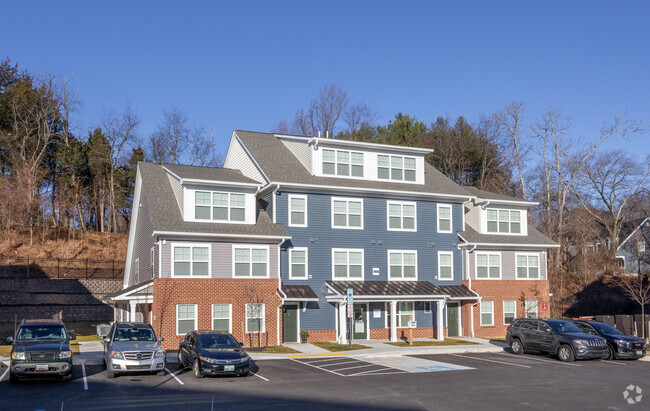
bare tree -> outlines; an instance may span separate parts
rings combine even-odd
[[[650,283],[639,278],[625,277],[615,277],[612,281],[613,284],[621,287],[629,299],[641,305],[642,323],[643,325],[642,338],[646,339],[645,306],[650,303]]]
[[[347,131],[351,134],[355,134],[359,131],[361,127],[373,127],[376,117],[376,113],[371,110],[369,106],[364,103],[360,103],[353,105],[349,105],[342,115],[344,121],[348,127]]]
[[[506,106],[500,116],[500,127],[508,139],[512,150],[512,160],[516,166],[518,171],[518,177],[522,199],[526,199],[526,186],[524,176],[524,165],[527,153],[527,149],[523,141],[522,130],[523,122],[523,118],[525,114],[526,108],[523,102],[512,102]]]
[[[206,165],[210,163],[210,151],[212,146],[206,137],[205,127],[201,125],[196,125],[190,126],[187,114],[172,106],[170,109],[163,109],[163,114],[162,121],[157,125],[155,130],[150,137],[150,149],[152,160],[158,163],[163,163],[197,165]]]

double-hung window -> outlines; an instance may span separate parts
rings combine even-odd
[[[452,233],[452,206],[448,205],[438,204],[437,207],[437,231],[440,233]]]
[[[172,273],[174,277],[184,277],[188,276],[205,277],[209,276],[210,270],[210,246],[178,245],[173,245],[173,271]]]
[[[202,220],[226,221],[233,222],[241,222],[245,221],[245,195],[241,193],[215,192],[202,191],[195,191],[195,219]]]
[[[408,181],[412,182],[416,181],[416,160],[414,157],[410,157],[382,155],[377,155],[378,169],[378,178],[380,179],[400,181]]]
[[[416,231],[416,203],[404,202],[391,202],[387,202],[388,214],[388,230],[390,231],[394,230],[401,231]]]
[[[538,318],[538,301],[536,300],[527,300],[525,301],[526,313],[526,318]]]
[[[267,246],[247,247],[233,246],[233,252],[234,256],[233,260],[234,268],[233,267],[234,277],[269,277],[269,250]]]
[[[289,254],[290,263],[289,274],[290,279],[308,279],[308,248],[297,248],[290,249]]]
[[[343,198],[332,198],[332,228],[363,229],[363,201]]]
[[[363,177],[363,168],[364,162],[363,153],[359,152],[353,152],[345,150],[323,149],[323,156],[322,171],[324,175],[350,176],[355,177]]]
[[[494,305],[493,301],[480,301],[480,326],[490,326],[494,325],[494,317],[493,319],[494,311]]]
[[[488,209],[487,212],[487,231],[490,233],[500,233],[521,234],[521,212],[516,210]]]
[[[363,280],[364,258],[364,253],[362,249],[332,249],[333,267],[333,280]]]
[[[438,280],[453,280],[453,252],[448,252],[438,251]]]
[[[507,300],[503,301],[503,317],[504,325],[507,325],[513,322],[516,317],[516,300]]]
[[[412,315],[415,320],[414,302],[400,302],[397,304],[396,323],[396,328],[408,328],[408,322]],[[386,328],[391,328],[391,304],[386,302]]]
[[[410,280],[414,281],[417,280],[417,251],[398,251],[388,250],[389,274],[389,280]]]
[[[231,304],[212,304],[212,330],[219,331],[228,332],[232,332],[231,317]]]
[[[176,307],[176,335],[183,335],[189,332],[197,329],[197,304],[177,304]]]
[[[500,254],[492,253],[476,253],[476,279],[501,279],[501,273]]]
[[[517,279],[539,279],[539,255],[535,254],[530,255],[518,254],[516,256],[516,265]]]
[[[246,333],[261,333],[265,332],[265,305],[262,303],[253,303],[249,304],[246,304]]]
[[[299,195],[289,195],[289,226],[306,227],[308,223],[307,220],[307,196]]]

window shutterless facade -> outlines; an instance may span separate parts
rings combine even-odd
[[[306,248],[295,247],[295,248],[289,250],[289,258],[290,262],[289,271],[289,279],[308,279],[308,249]]]
[[[487,209],[487,229],[488,233],[498,233],[521,234],[521,212],[516,210],[492,209]]]
[[[234,222],[245,222],[245,195],[240,193],[217,192],[203,191],[195,191],[195,219],[200,220],[208,220]]]
[[[438,280],[453,280],[453,252],[448,252],[438,251]]]
[[[503,303],[503,317],[504,325],[507,325],[512,323],[516,317],[516,300],[504,300]]]
[[[189,332],[197,329],[197,304],[180,304],[176,306],[176,335],[184,335]]]
[[[516,254],[515,258],[516,260],[516,273],[517,279],[540,279],[539,260],[539,254]]]
[[[387,209],[388,231],[417,231],[416,215],[417,211],[416,203],[410,202],[399,202],[387,201]]]
[[[322,171],[324,175],[349,176],[362,178],[364,175],[363,171],[364,161],[363,153],[345,150],[323,149],[322,158],[323,158],[322,167]]]
[[[480,301],[480,326],[490,326],[494,325],[494,305],[493,301]]]
[[[526,318],[538,318],[538,301],[536,300],[527,300],[525,301],[526,313]]]
[[[364,280],[364,249],[332,249],[332,266],[333,280]]]
[[[332,214],[332,228],[357,229],[363,229],[363,200],[341,198],[333,197],[331,202]]]
[[[260,278],[269,277],[269,250],[268,246],[252,246],[247,247],[237,246],[233,246],[233,276],[236,278]]]
[[[308,223],[307,216],[307,196],[299,195],[289,195],[288,199],[289,205],[289,226],[300,227],[307,227]]]
[[[398,280],[417,281],[417,251],[413,250],[388,250],[389,280]]]
[[[438,204],[437,207],[437,231],[440,233],[452,233],[452,206],[448,205]]]
[[[377,172],[378,178],[384,180],[407,181],[412,182],[416,181],[416,159],[413,157],[409,157],[389,155],[377,155],[377,161],[378,167]]]
[[[250,304],[246,304],[245,311],[246,309],[246,333],[261,333],[265,332],[265,305],[262,303],[254,303]]]
[[[398,328],[407,328],[409,319],[413,316],[412,318],[415,319],[414,302],[400,302],[397,304],[397,308],[396,319],[397,319],[396,326]],[[391,304],[386,302],[386,311],[385,328],[391,328]]]
[[[499,253],[480,253],[476,252],[476,279],[501,279],[501,257]]]
[[[173,260],[172,269],[172,277],[208,277],[210,274],[210,245],[184,245],[174,244],[172,247],[172,256]]]
[[[212,304],[212,330],[227,332],[232,333],[232,309],[231,304]]]

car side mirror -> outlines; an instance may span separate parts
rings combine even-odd
[[[107,337],[102,340],[106,343],[110,343],[110,339],[111,338]]]
[[[160,342],[164,341],[164,337],[161,337],[157,340]]]
[[[240,347],[241,346],[244,346],[244,343],[243,342],[239,342]]]
[[[14,338],[10,336],[6,338],[6,341],[9,343],[13,343],[14,339]]]
[[[74,335],[69,335],[69,338],[67,339],[72,340],[76,340],[76,336]]]

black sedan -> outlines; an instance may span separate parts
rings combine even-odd
[[[645,356],[646,349],[646,345],[643,339],[638,337],[626,335],[610,324],[595,321],[577,320],[574,322],[586,333],[602,336],[607,340],[608,346],[608,360],[617,359],[638,359]]]
[[[201,378],[205,375],[220,375],[225,374],[247,376],[250,371],[251,360],[239,342],[229,333],[216,331],[191,331],[179,342],[178,361],[179,370],[191,365],[195,377]]]

